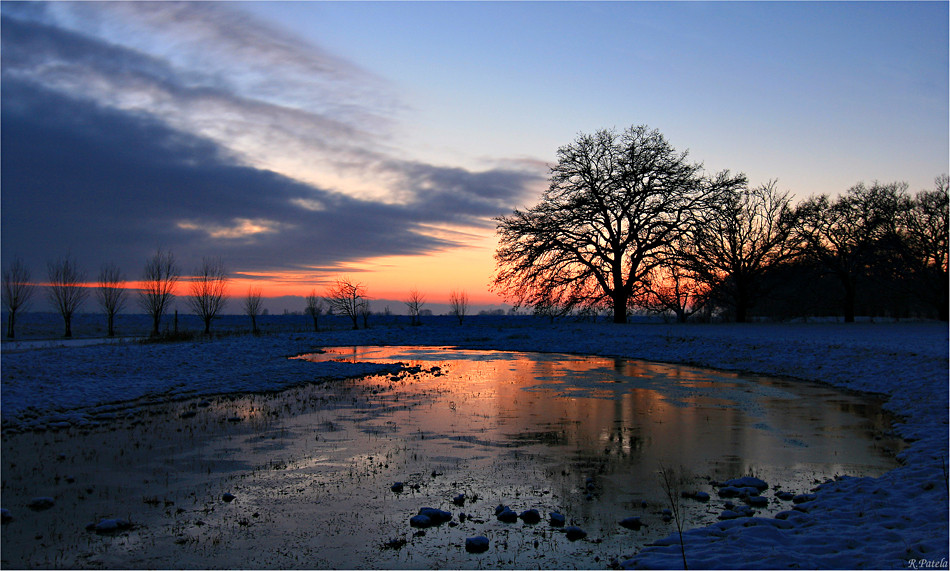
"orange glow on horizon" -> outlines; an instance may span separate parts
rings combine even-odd
[[[503,298],[489,291],[489,283],[494,272],[494,259],[495,239],[493,234],[477,239],[462,247],[424,255],[371,258],[343,265],[336,269],[299,270],[276,273],[237,272],[231,275],[230,292],[231,297],[240,297],[246,294],[249,288],[260,288],[264,298],[287,296],[306,296],[314,290],[320,296],[339,276],[345,276],[366,286],[370,299],[405,300],[410,290],[415,289],[424,296],[427,303],[447,303],[451,290],[463,290],[469,295],[469,303],[473,305],[502,304]]]
[[[227,294],[232,300],[245,298],[250,288],[260,289],[263,298],[277,298],[285,296],[307,296],[314,290],[319,297],[342,275],[366,286],[369,298],[399,301],[408,299],[410,290],[416,289],[423,296],[426,303],[437,304],[448,304],[450,292],[457,290],[467,293],[470,305],[499,305],[505,302],[502,297],[489,291],[489,284],[495,269],[493,256],[496,244],[494,234],[472,237],[465,246],[422,255],[388,256],[361,260],[334,267],[306,269],[275,272],[231,271]],[[181,275],[173,290],[174,295],[183,297],[191,294],[191,275]],[[119,285],[133,295],[144,288],[143,280],[125,280]],[[78,286],[94,290],[100,286],[96,281],[90,280]],[[49,286],[48,282],[35,282],[35,286]]]

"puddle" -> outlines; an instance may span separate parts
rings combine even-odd
[[[401,347],[332,348],[300,359],[399,362],[416,367],[402,373],[297,388],[277,394],[212,399],[149,409],[106,428],[3,437],[3,507],[15,512],[13,522],[4,524],[2,558],[6,567],[313,568],[602,568],[675,530],[661,512],[668,507],[656,473],[660,466],[685,467],[692,476],[690,487],[713,496],[708,503],[682,499],[687,528],[714,523],[725,505],[709,482],[753,474],[769,483],[768,505],[755,511],[766,517],[793,506],[775,496],[778,489],[800,494],[833,476],[877,476],[895,467],[901,441],[889,436],[889,420],[877,401],[817,384],[602,357]],[[128,518],[136,527],[113,537],[84,531],[86,523],[102,517]],[[408,522],[424,506],[453,512],[453,522],[419,531]],[[519,512],[533,508],[543,514],[540,524],[504,523],[494,517],[499,503]],[[546,520],[552,510],[589,534],[575,542]],[[466,553],[464,538],[485,535],[491,542],[485,554]],[[36,496],[54,496],[56,506],[36,513],[22,507]],[[628,516],[639,516],[645,526],[634,532],[617,524]],[[405,483],[401,494],[389,489],[397,481]],[[464,493],[464,506],[452,501]]]

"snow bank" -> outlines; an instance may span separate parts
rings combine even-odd
[[[81,422],[119,401],[157,400],[236,392],[272,391],[295,384],[374,372],[379,365],[305,362],[285,357],[328,345],[455,345],[468,348],[581,353],[664,361],[821,381],[843,388],[886,394],[887,408],[903,418],[896,431],[912,443],[900,456],[903,465],[879,478],[846,478],[818,486],[815,496],[788,519],[742,518],[688,531],[684,536],[689,565],[694,568],[919,568],[947,562],[948,554],[948,330],[946,324],[801,324],[687,325],[529,324],[522,320],[485,325],[401,327],[393,326],[356,331],[227,338],[208,342],[157,345],[134,344],[44,349],[2,354],[2,416],[5,429],[36,427]],[[622,558],[624,567],[641,568],[682,566],[678,537],[673,536]]]
[[[309,363],[287,357],[319,348],[311,336],[289,335],[278,337],[260,337],[244,336],[196,342],[143,344],[135,342],[73,347],[51,347],[15,352],[4,352],[2,356],[2,387],[0,401],[4,429],[60,428],[68,424],[79,425],[99,419],[106,419],[125,409],[140,404],[227,393],[247,393],[276,391],[303,383],[345,378],[398,370],[399,366],[364,363]]]

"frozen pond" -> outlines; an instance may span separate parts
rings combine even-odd
[[[717,480],[753,473],[763,479],[807,486],[815,479],[846,475],[877,475],[896,466],[894,456],[901,442],[883,437],[889,428],[879,404],[863,396],[847,394],[821,384],[723,372],[678,365],[574,355],[396,347],[356,347],[300,356],[308,360],[347,360],[357,362],[402,362],[424,367],[439,366],[446,374],[416,386],[428,398],[424,414],[385,413],[377,421],[411,430],[422,439],[445,441],[451,449],[481,450],[499,447],[521,449],[542,445],[541,454],[559,464],[570,461],[572,469],[595,469],[600,474],[622,474],[631,481],[653,480],[659,464],[684,466]]]
[[[690,367],[602,357],[403,347],[331,348],[298,358],[405,363],[403,373],[300,387],[274,394],[194,400],[152,410],[123,425],[56,433],[20,434],[4,440],[4,508],[11,497],[56,496],[57,508],[35,512],[19,510],[18,519],[3,527],[4,566],[236,568],[602,568],[675,530],[662,514],[667,505],[656,474],[661,465],[685,469],[692,477],[687,488],[711,495],[709,501],[681,500],[687,528],[714,523],[729,502],[745,505],[739,498],[721,498],[714,483],[751,474],[770,484],[755,514],[767,517],[794,507],[779,495],[807,493],[819,482],[838,476],[876,476],[894,468],[901,442],[890,436],[889,420],[875,400],[812,383],[733,374]],[[94,534],[76,526],[105,517],[127,518],[135,526],[116,535]],[[452,512],[452,521],[429,528],[412,527],[409,520],[424,506]],[[537,523],[499,521],[495,511],[501,503],[518,513],[536,508],[543,518]],[[547,520],[552,510],[588,534],[576,542]],[[464,540],[475,535],[489,538],[488,551],[467,553]],[[645,525],[636,531],[618,525],[621,520],[638,515]]]

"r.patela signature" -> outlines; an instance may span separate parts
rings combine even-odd
[[[945,557],[940,559],[910,559],[907,563],[909,569],[948,569],[948,561]]]

